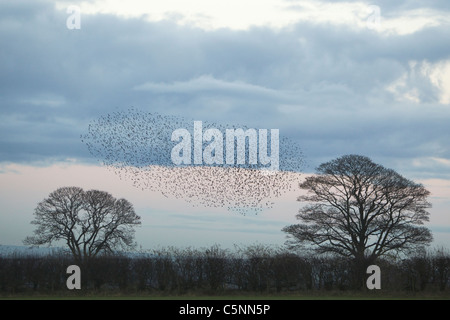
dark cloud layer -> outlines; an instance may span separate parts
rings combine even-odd
[[[439,102],[439,92],[429,78],[420,74],[420,67],[411,67],[410,61],[436,63],[450,58],[448,43],[450,31],[447,27],[430,27],[408,35],[384,35],[348,27],[301,23],[278,31],[263,27],[240,31],[224,29],[209,31],[187,26],[179,26],[170,21],[148,22],[105,15],[82,15],[81,30],[66,29],[67,12],[55,10],[50,1],[18,1],[0,3],[0,93],[0,162],[27,162],[74,158],[84,161],[94,161],[79,137],[88,130],[88,124],[109,112],[126,110],[132,106],[151,112],[212,122],[237,123],[252,127],[280,129],[280,133],[301,146],[312,167],[343,154],[354,153],[367,155],[389,167],[394,167],[413,174],[425,168],[407,166],[411,159],[432,157],[450,159],[448,124],[450,120],[449,107]],[[399,13],[418,7],[411,1],[407,7],[382,2],[383,12]],[[394,92],[386,89],[393,83],[406,75],[403,86]],[[421,103],[400,98],[413,89]],[[440,170],[427,168],[428,176],[446,174]],[[435,8],[445,8],[445,2],[432,2]]]

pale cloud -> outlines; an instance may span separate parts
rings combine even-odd
[[[142,91],[149,91],[157,93],[187,93],[218,92],[229,94],[246,94],[257,95],[263,98],[268,98],[266,97],[281,99],[294,99],[295,93],[293,92],[277,90],[245,82],[240,80],[228,81],[216,78],[210,75],[204,75],[185,81],[177,81],[169,83],[162,83],[148,82],[137,86],[132,89]]]
[[[450,170],[450,160],[448,159],[441,158],[431,157],[431,159],[445,166]]]
[[[421,176],[438,177],[446,179],[450,179],[450,159],[442,157],[428,156],[429,157],[423,156],[425,157],[419,157],[408,160],[404,160],[404,165],[409,166],[411,171],[416,173],[416,175]],[[435,151],[429,153],[436,154],[443,153],[442,146],[434,144],[432,144],[428,147],[431,149],[435,148]]]
[[[66,99],[63,97],[58,95],[50,94],[42,94],[44,95],[40,95],[27,98],[22,98],[24,99],[19,100],[19,103],[27,104],[41,107],[40,106],[53,108],[60,107],[66,104]]]
[[[229,28],[237,30],[241,30],[246,29],[252,26],[271,25],[275,27],[281,27],[296,21],[297,14],[287,9],[286,3],[282,1],[272,0],[251,0],[247,1],[231,0],[227,1],[211,0],[202,0],[182,1],[176,0],[156,1],[131,0],[126,2],[115,0],[98,0],[96,1],[80,1],[79,6],[83,14],[111,14],[126,18],[130,18],[143,17],[149,21],[175,20],[179,25],[190,25],[207,30],[211,30],[223,28]],[[56,3],[56,8],[62,10],[67,8],[68,1],[60,1]]]
[[[386,87],[387,91],[393,93],[398,101],[402,101],[413,102],[418,104],[422,102],[427,102],[434,100],[442,104],[450,104],[450,60],[442,60],[435,62],[431,62],[427,60],[417,61],[411,59],[408,63],[408,68],[401,76]]]
[[[448,196],[450,193],[450,180],[448,179],[439,179],[435,178],[437,179],[428,179],[420,180],[420,181],[431,193],[431,197],[438,199],[443,200],[448,202]],[[449,167],[450,169],[450,160],[444,159],[443,159]]]
[[[407,86],[408,74],[406,73],[404,74],[389,85],[387,86],[386,90],[394,94],[396,99],[399,101],[404,101],[409,102],[420,103],[420,100],[418,96],[418,92],[417,88],[408,88]]]
[[[426,71],[430,78],[430,80],[438,89],[440,93],[439,96],[439,102],[442,104],[450,104],[450,60],[444,60],[433,64],[429,63],[425,64]]]
[[[387,11],[388,16],[382,16],[382,20],[380,23],[379,31],[387,35],[395,34],[400,35],[405,35],[412,34],[426,28],[437,27],[437,26],[448,25],[450,20],[450,13],[428,8],[418,8],[420,9],[407,10],[400,13],[392,14]]]
[[[296,23],[303,22],[318,24],[343,25],[358,29],[369,29],[387,35],[393,34],[402,35],[411,34],[426,28],[448,24],[450,13],[428,8],[418,8],[402,11],[392,10],[387,6],[378,6],[362,1],[351,2],[347,1],[330,2],[306,0],[289,1],[275,0],[249,0],[245,1],[235,0],[202,0],[182,1],[178,0],[156,1],[134,0],[125,1],[115,0],[97,0],[95,1],[80,1],[79,6],[83,14],[110,14],[125,18],[144,18],[150,21],[172,20],[183,26],[189,25],[206,30],[216,30],[222,28],[227,28],[235,30],[245,30],[255,26],[271,27],[277,29],[288,27]],[[57,9],[64,10],[73,2],[62,0],[55,3]]]

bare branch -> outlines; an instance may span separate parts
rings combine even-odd
[[[356,155],[348,155],[320,165],[317,169],[317,174],[306,178],[300,185],[301,189],[308,190],[307,194],[299,197],[298,201],[306,203],[296,216],[302,223],[285,227],[283,231],[288,234],[287,245],[292,246],[309,246],[319,253],[333,253],[343,256],[352,256],[358,259],[374,259],[391,251],[399,252],[413,249],[428,244],[433,240],[429,229],[417,226],[430,219],[427,210],[431,205],[427,200],[429,193],[422,185],[413,182],[403,177],[394,171],[372,162],[369,158]]]
[[[95,190],[85,191],[77,187],[62,187],[51,193],[48,198],[39,203],[35,210],[33,224],[37,225],[34,236],[25,238],[24,243],[28,245],[51,245],[54,241],[64,240],[75,258],[79,260],[93,257],[103,252],[111,252],[117,249],[128,249],[133,247],[134,227],[140,224],[140,217],[135,213],[132,205],[125,199],[116,199],[107,192]]]

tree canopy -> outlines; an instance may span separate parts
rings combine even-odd
[[[287,244],[291,246],[308,246],[318,253],[331,253],[363,261],[372,262],[379,257],[391,253],[407,252],[429,244],[432,240],[431,232],[422,224],[430,219],[427,210],[431,205],[427,200],[429,193],[422,185],[409,180],[394,171],[373,162],[367,157],[358,155],[347,155],[322,164],[317,169],[317,173],[308,177],[300,184],[300,188],[308,192],[297,200],[306,203],[299,211],[296,217],[302,223],[287,226],[282,230],[288,234]]]
[[[80,260],[94,257],[101,253],[111,253],[115,250],[122,249],[131,249],[134,245],[134,227],[140,224],[140,218],[135,212],[131,203],[124,199],[117,199],[107,192],[95,190],[86,191],[78,187],[62,187],[53,192],[45,199],[38,204],[34,213],[35,218],[31,223],[37,225],[33,236],[28,237],[23,241],[27,245],[37,246],[46,244],[50,245],[54,242],[61,240],[65,242],[75,258]]]

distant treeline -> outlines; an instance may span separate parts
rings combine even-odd
[[[0,294],[10,294],[35,292],[42,293],[59,293],[67,290],[66,281],[69,276],[66,272],[68,265],[76,264],[80,266],[82,286],[80,292],[144,292],[160,294],[178,294],[193,293],[212,294],[230,291],[272,293],[330,290],[351,290],[355,288],[355,280],[351,260],[334,257],[303,256],[284,249],[261,245],[254,245],[230,251],[216,245],[209,248],[202,249],[184,248],[165,248],[146,253],[127,255],[104,256],[80,263],[75,262],[69,254],[57,253],[43,256],[12,253],[0,256]],[[436,292],[449,290],[450,278],[450,255],[442,250],[434,250],[420,255],[399,260],[385,259],[375,262],[381,268],[381,289],[391,291],[425,291]]]

